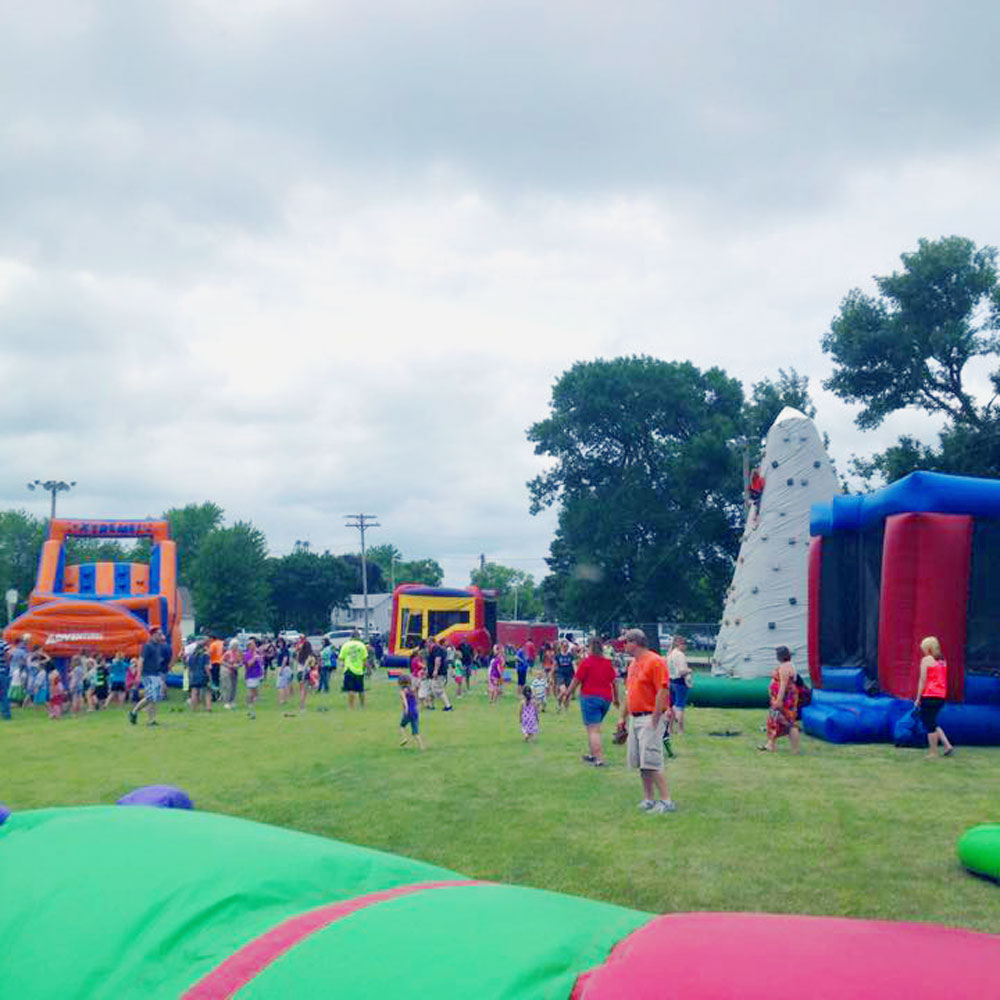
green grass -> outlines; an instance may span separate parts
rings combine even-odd
[[[4,764],[0,798],[14,809],[111,802],[137,785],[168,782],[188,790],[198,808],[251,818],[414,857],[472,876],[567,892],[654,912],[693,910],[761,910],[941,922],[1000,933],[1000,887],[968,875],[955,859],[955,841],[971,824],[999,820],[1000,749],[962,747],[952,759],[929,761],[918,751],[881,746],[837,746],[806,739],[804,757],[755,753],[763,711],[694,709],[667,772],[680,812],[666,816],[641,815],[635,807],[641,792],[638,775],[623,768],[623,750],[606,742],[612,766],[599,770],[582,765],[583,731],[576,708],[566,717],[546,712],[537,744],[522,743],[511,693],[497,706],[487,705],[481,685],[449,715],[438,711],[421,715],[428,751],[397,747],[398,700],[395,686],[378,679],[365,712],[348,712],[340,694],[312,698],[305,716],[284,717],[269,686],[255,722],[243,712],[179,713],[180,691],[161,710],[161,727],[129,726],[119,710],[51,721],[40,712],[15,710],[15,722],[0,727]],[[708,730],[742,729],[736,738],[711,737]]]

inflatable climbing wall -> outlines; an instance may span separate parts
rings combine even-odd
[[[768,675],[773,670],[775,646],[785,645],[804,659],[807,633],[809,514],[813,503],[829,502],[839,490],[834,470],[812,419],[790,406],[782,410],[769,431],[760,470],[765,481],[758,512],[751,504],[732,581],[728,590],[712,667],[713,673],[744,679]]]

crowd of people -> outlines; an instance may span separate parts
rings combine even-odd
[[[669,813],[676,810],[664,771],[664,756],[671,730],[683,732],[684,708],[693,673],[684,653],[684,637],[676,637],[666,660],[651,650],[643,630],[629,629],[616,641],[594,637],[585,647],[565,639],[538,647],[529,639],[519,648],[494,646],[485,664],[489,704],[500,703],[507,683],[516,682],[518,723],[523,741],[533,742],[541,732],[541,717],[551,703],[556,713],[568,712],[573,701],[578,699],[587,742],[582,762],[598,768],[606,766],[601,727],[612,706],[620,711],[618,728],[627,743],[628,764],[641,772],[643,789],[642,810],[652,813]],[[432,639],[420,644],[411,657],[409,674],[398,677],[403,714],[400,723],[401,745],[406,745],[412,736],[423,749],[419,728],[421,710],[434,710],[439,699],[447,712],[452,709],[445,685],[450,670],[456,679],[457,698],[471,692],[476,659],[468,645],[451,646]],[[675,698],[670,698],[675,685],[679,685]]]
[[[10,718],[10,706],[47,712],[51,718],[58,719],[64,715],[103,709],[113,704],[124,705],[131,692],[139,691],[140,661],[120,653],[108,658],[95,651],[85,650],[73,656],[63,665],[59,665],[43,650],[32,645],[30,635],[11,646],[0,649],[0,710],[4,718]]]
[[[650,814],[675,812],[664,769],[664,755],[672,755],[670,736],[684,733],[687,695],[695,676],[686,656],[685,638],[676,635],[665,658],[652,650],[642,629],[626,629],[616,642],[594,637],[585,648],[565,639],[538,647],[529,639],[519,648],[494,646],[490,657],[480,658],[467,642],[454,644],[431,637],[421,642],[410,657],[409,672],[397,675],[401,711],[399,744],[426,748],[420,729],[420,712],[455,709],[448,692],[448,677],[453,678],[457,699],[471,694],[477,669],[485,668],[489,704],[500,703],[506,685],[516,678],[517,717],[523,741],[530,742],[540,736],[542,715],[550,704],[561,714],[577,699],[586,735],[585,764],[606,766],[601,727],[612,706],[620,712],[614,741],[627,744],[627,764],[640,772],[643,794],[639,807]],[[190,643],[183,652],[184,686],[191,711],[211,711],[216,701],[229,711],[236,708],[239,678],[243,677],[247,715],[254,720],[261,685],[273,675],[279,706],[286,707],[297,689],[298,712],[305,712],[310,694],[330,692],[330,676],[342,668],[342,687],[351,709],[364,707],[366,680],[378,665],[380,650],[356,633],[337,650],[325,637],[317,650],[305,636],[292,646],[283,639],[225,639],[213,634]],[[134,725],[143,711],[150,726],[158,725],[157,708],[166,696],[165,678],[172,665],[172,649],[161,631],[154,627],[137,658],[86,651],[58,664],[26,635],[11,648],[0,647],[0,716],[10,719],[12,704],[27,710],[46,710],[52,719],[121,707]],[[788,736],[793,754],[801,752],[801,710],[811,696],[786,646],[778,646],[770,687],[765,743],[758,749],[774,752],[780,739]],[[946,694],[947,667],[937,638],[924,638],[915,706],[927,733],[928,753],[950,755],[954,749],[936,719]]]
[[[158,725],[157,707],[166,697],[166,677],[174,665],[173,652],[161,629],[153,628],[137,656],[129,657],[120,651],[110,656],[88,648],[69,658],[56,661],[26,634],[10,647],[0,644],[0,717],[11,719],[11,707],[46,711],[51,719],[120,707],[134,725],[143,712],[149,725]],[[225,639],[213,634],[190,642],[182,652],[183,688],[192,711],[211,711],[215,702],[232,711],[236,706],[240,675],[245,683],[247,716],[255,718],[259,689],[267,677],[274,676],[280,706],[286,704],[294,687],[298,687],[298,709],[304,712],[309,693],[329,691],[330,675],[342,666],[349,707],[364,706],[365,679],[376,663],[376,645],[363,643],[357,633],[337,650],[325,638],[316,652],[306,637],[291,647],[284,639]]]

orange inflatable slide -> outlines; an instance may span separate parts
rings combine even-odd
[[[162,628],[176,657],[180,649],[180,606],[177,593],[177,545],[169,539],[169,523],[165,520],[109,520],[53,519],[41,552],[35,588],[29,598],[29,608],[4,630],[4,638],[10,643],[30,634],[32,644],[40,646],[52,657],[68,657],[88,648],[110,656],[120,651],[129,656],[136,655],[154,627]],[[65,540],[69,537],[112,539],[150,538],[152,545],[150,563],[100,562],[66,565]]]

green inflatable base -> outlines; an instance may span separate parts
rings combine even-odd
[[[416,884],[464,879],[447,869],[311,835],[210,813],[145,807],[95,806],[15,812],[0,828],[0,996],[49,1000],[79,997],[125,1000],[176,1000],[254,940],[311,910]],[[652,915],[582,898],[513,885],[477,884],[429,889],[376,902],[316,930],[285,951],[278,947],[263,969],[228,990],[197,993],[201,997],[369,1000],[373,997],[433,997],[438,1000],[569,996],[579,975],[605,962],[615,944],[650,921]]]
[[[984,824],[969,828],[959,840],[957,846],[958,856],[965,867],[979,875],[1000,881],[1000,824]]]
[[[688,704],[700,707],[733,708],[767,708],[769,704],[768,686],[771,678],[736,679],[725,677],[697,674],[689,694]]]

